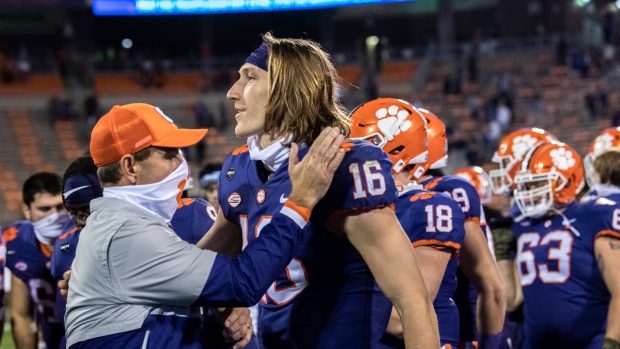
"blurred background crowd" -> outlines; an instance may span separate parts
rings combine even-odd
[[[607,126],[620,125],[620,103],[618,46],[620,42],[620,1],[596,0],[419,0],[359,6],[321,8],[308,10],[179,15],[127,16],[100,16],[93,14],[94,0],[0,0],[0,154],[0,225],[21,218],[21,183],[33,172],[45,170],[62,173],[69,163],[88,149],[90,130],[99,118],[114,105],[139,101],[158,105],[182,127],[207,127],[211,130],[203,142],[185,151],[194,177],[193,195],[204,196],[210,190],[205,175],[215,173],[228,152],[246,141],[235,137],[233,103],[226,100],[226,92],[237,77],[237,70],[246,53],[260,45],[260,34],[272,30],[276,36],[309,38],[317,41],[331,54],[340,75],[342,101],[349,109],[376,97],[399,97],[438,115],[448,126],[450,145],[449,171],[468,165],[480,165],[489,170],[491,156],[504,134],[521,127],[541,127],[560,137],[584,155],[592,139]]]

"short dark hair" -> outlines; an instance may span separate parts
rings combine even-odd
[[[78,158],[72,162],[66,170],[63,176],[63,185],[69,177],[76,175],[87,175],[92,174],[96,175],[98,169],[94,162],[93,158],[88,154]]]
[[[620,187],[620,151],[611,150],[603,153],[597,156],[594,162],[594,168],[599,177],[601,184],[609,184]]]
[[[116,161],[109,164],[102,166],[97,169],[97,175],[100,181],[102,186],[107,183],[114,184],[118,183],[122,177],[120,170],[120,161]],[[140,162],[145,160],[149,158],[154,147],[150,146],[137,152],[133,155],[136,162]]]
[[[62,193],[62,180],[60,176],[54,173],[46,172],[40,172],[29,177],[24,183],[22,192],[24,205],[25,204],[29,206],[34,200],[37,193],[48,193],[52,195],[58,195]]]

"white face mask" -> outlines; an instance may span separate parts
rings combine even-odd
[[[274,173],[289,156],[290,152],[290,148],[282,146],[282,142],[290,141],[292,136],[278,140],[263,150],[260,145],[260,136],[250,136],[247,141],[250,157],[253,160],[258,160],[262,161],[266,168]]]
[[[188,166],[185,158],[177,169],[160,182],[150,184],[123,186],[104,188],[103,193],[103,197],[112,197],[127,201],[150,211],[163,218],[166,222],[170,222],[179,205],[177,199],[180,198],[180,194],[185,185],[188,175]]]
[[[66,212],[56,212],[36,222],[32,222],[36,238],[42,243],[46,245],[53,245],[55,241],[62,233],[63,229],[66,225],[71,219],[70,215]]]

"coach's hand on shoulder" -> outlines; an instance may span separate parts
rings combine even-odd
[[[63,275],[63,280],[59,280],[57,284],[60,291],[60,293],[64,300],[65,300],[66,302],[69,289],[69,282],[71,275],[71,270],[67,270]]]
[[[247,308],[216,308],[215,310],[216,318],[225,328],[222,334],[224,337],[225,342],[229,343],[237,341],[233,347],[233,349],[240,349],[250,342],[254,328],[250,314],[250,310]]]
[[[344,157],[344,151],[340,147],[345,137],[340,133],[340,129],[333,127],[329,127],[324,129],[314,142],[306,155],[301,162],[298,158],[298,145],[292,142],[289,163],[289,174],[292,185],[292,190],[288,199],[294,203],[300,206],[312,209],[316,204],[325,194],[331,184],[334,174]]]

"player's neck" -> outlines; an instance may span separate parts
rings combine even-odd
[[[418,181],[418,183],[421,183],[428,179],[432,177],[431,175],[423,175]]]
[[[393,177],[396,185],[399,186],[404,187],[408,185],[411,182],[409,173],[407,171],[403,171],[403,172],[397,174],[393,173]]]
[[[51,256],[52,252],[53,254],[54,247],[53,245],[49,245],[45,244],[40,241],[37,240],[39,247],[44,254],[48,256]]]
[[[268,134],[264,134],[260,136],[260,146],[263,150],[275,143],[282,138],[281,136],[273,134],[273,135]]]

